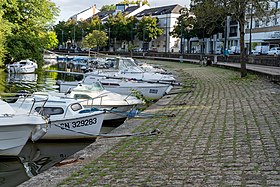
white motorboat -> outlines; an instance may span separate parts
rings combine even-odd
[[[106,112],[103,125],[108,125],[110,126],[116,124],[122,123],[127,117],[127,113],[129,112],[137,106],[143,104],[143,102],[135,97],[130,95],[123,95],[108,91],[104,88],[100,82],[96,82],[90,85],[86,84],[80,84],[76,87],[72,89],[70,93],[67,94],[68,97],[74,98],[81,102],[82,105],[87,108],[95,107],[101,110],[105,110]]]
[[[80,82],[74,81],[75,82],[56,81],[59,86],[60,93],[61,92],[66,92],[69,88],[73,88],[77,86],[79,83],[86,84],[92,84],[98,81],[100,81],[106,90],[117,93],[125,95],[131,95],[134,91],[138,92],[144,97],[147,99],[159,99],[169,92],[173,87],[171,84],[165,83],[167,84],[153,83],[124,79],[116,79],[97,76],[91,75],[87,76]]]
[[[86,109],[78,102],[74,99],[62,97],[57,97],[45,92],[35,92],[32,96],[26,97],[20,97],[16,102],[11,104],[12,107],[19,112],[22,110],[30,110],[31,108],[41,114],[49,116],[49,127],[48,132],[40,139],[77,139],[90,138],[94,137],[100,133],[100,131],[104,117],[104,111],[95,111],[90,109]]]
[[[119,69],[118,73],[114,74],[115,77],[119,77],[123,78],[141,80],[145,81],[162,82],[174,82],[176,81],[174,77],[172,75],[159,73],[154,71],[145,71],[139,66],[135,63],[134,59],[127,57],[123,57],[119,58],[116,58],[117,64],[119,64]]]
[[[29,138],[35,141],[45,134],[48,121],[41,115],[37,113],[32,113],[31,111],[27,111],[24,113],[18,113],[7,103],[1,100],[0,101],[0,155],[5,156],[18,155]]]
[[[24,60],[22,60],[17,62],[13,64],[7,64],[6,67],[8,72],[11,73],[34,73],[37,68],[38,68],[37,63],[34,62],[28,59]]]
[[[166,82],[174,82],[176,81],[174,77],[172,75],[168,74],[163,74],[155,72],[147,72],[137,65],[133,59],[128,57],[117,57],[115,62],[114,63],[114,69],[102,70],[94,71],[85,73],[85,76],[94,74],[96,75],[108,77],[113,77],[131,79],[143,81],[161,82],[165,83]]]

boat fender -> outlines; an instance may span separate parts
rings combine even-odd
[[[35,129],[32,131],[31,138],[32,141],[36,141],[40,139],[42,137],[47,133],[47,129],[42,127],[39,125],[37,125]]]
[[[134,109],[130,111],[127,115],[129,117],[134,117],[138,114],[138,110]]]

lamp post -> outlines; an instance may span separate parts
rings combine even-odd
[[[146,26],[144,26],[143,29],[143,47],[142,45],[143,49],[143,53],[144,51],[144,45],[145,41],[144,43],[145,39],[145,34]]]
[[[168,31],[167,33],[168,29],[167,31],[168,25],[168,18],[166,13],[166,32],[165,45],[165,53],[167,53],[167,41],[168,43],[167,39],[168,41],[168,35],[167,37]]]
[[[184,27],[183,29],[184,25],[183,26],[184,22],[184,18],[187,14],[188,13],[188,9],[187,8],[183,8],[180,10],[181,18],[181,43],[180,50],[182,55],[184,52],[184,44],[183,39],[184,39],[183,35]]]
[[[251,50],[252,40],[252,24],[253,10],[253,5],[251,2],[250,9],[250,22],[249,37],[249,52],[248,52],[250,56],[251,54],[251,52],[252,48]]]
[[[276,11],[275,9],[274,22],[275,27],[277,24],[277,17],[278,5],[278,1],[280,0],[273,0],[274,4],[275,2],[275,7]]]
[[[61,44],[63,48],[63,42],[64,36],[63,38],[64,32],[61,28],[60,31],[61,29],[61,36],[62,34],[61,39]]]
[[[108,49],[110,53],[110,44],[111,46],[110,40],[111,30],[110,32],[110,28],[109,26],[108,33]]]

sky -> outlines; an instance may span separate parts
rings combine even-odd
[[[100,9],[103,5],[114,4],[118,4],[116,3],[123,1],[121,0],[109,0],[111,1],[105,0],[57,0],[52,0],[60,9],[60,15],[61,16],[57,17],[57,22],[60,21],[67,21],[71,16],[76,14],[96,4],[97,8]],[[149,0],[150,6],[151,7],[155,7],[174,4],[179,4],[179,5],[188,7],[190,2],[190,0]]]

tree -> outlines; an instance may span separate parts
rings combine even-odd
[[[83,41],[84,46],[89,48],[89,57],[90,55],[90,48],[97,48],[98,52],[99,51],[99,47],[103,47],[107,45],[108,37],[107,38],[107,33],[103,31],[95,30],[92,31],[92,32],[86,35]]]
[[[196,36],[197,36],[193,29],[194,25],[196,21],[195,17],[194,16],[190,16],[189,12],[186,9],[186,12],[177,18],[177,23],[174,27],[174,28],[170,33],[170,35],[174,37],[183,39],[187,39],[187,50],[188,54],[190,52],[190,48],[189,43],[190,39]],[[183,46],[182,49],[180,50],[183,50]],[[182,43],[182,41],[180,42]],[[180,45],[182,46],[182,44]]]
[[[102,12],[107,11],[111,11],[116,9],[116,6],[113,4],[109,5],[103,5],[100,10]]]
[[[267,9],[269,6],[269,0],[261,0],[263,1],[255,0],[237,0],[233,1],[229,0],[219,0],[215,1],[211,0],[192,0],[193,9],[197,18],[198,22],[201,27],[205,27],[204,23],[205,24],[210,23],[215,23],[215,20],[220,19],[218,20],[223,20],[223,24],[226,20],[227,16],[230,16],[239,23],[240,39],[240,45],[241,51],[240,55],[241,71],[241,77],[245,77],[247,75],[246,64],[246,58],[244,43],[245,30],[246,18],[246,11],[253,5],[255,9],[255,15],[259,15],[257,16],[262,17],[267,16],[272,12]],[[207,14],[205,17],[196,15],[204,15]],[[209,28],[206,26],[207,30]]]
[[[0,9],[0,66],[4,65],[3,64],[3,60],[5,56],[6,52],[6,38],[9,33],[10,35],[10,26],[6,20],[4,20],[2,16],[3,16],[3,11]],[[2,6],[3,5],[1,4],[5,2],[3,1],[1,2],[0,3],[0,7]]]
[[[1,8],[4,12],[3,19],[7,21],[11,26],[11,34],[7,38],[7,50],[6,61],[13,59],[17,61],[18,60],[26,58],[30,58],[35,59],[42,62],[42,53],[43,49],[42,46],[48,45],[44,42],[50,42],[44,37],[50,29],[50,24],[54,23],[54,18],[58,15],[59,9],[55,5],[55,4],[48,0],[38,0],[26,1],[8,0],[10,1],[5,1],[1,4]]]
[[[130,0],[125,0],[119,3],[120,4],[135,4],[140,5],[141,1],[143,6],[144,5],[146,4],[149,5],[148,0],[134,0],[136,1]]]
[[[108,31],[110,28],[110,38],[114,38],[114,39],[122,42],[125,41],[133,41],[134,30],[133,29],[135,26],[136,22],[136,18],[134,17],[128,17],[128,18],[120,12],[119,12],[114,16],[110,16],[106,24],[105,25],[107,28]]]
[[[158,25],[158,20],[157,18],[153,18],[150,16],[145,16],[138,22],[137,27],[137,33],[136,35],[138,39],[144,42],[149,42],[154,39],[155,39],[159,36],[163,34],[163,29],[159,28]]]
[[[51,32],[44,33],[44,35],[42,35],[42,38],[45,38],[45,42],[44,42],[45,44],[44,49],[52,49],[56,47],[57,47],[58,43],[58,41],[56,33],[53,31],[49,31]]]

